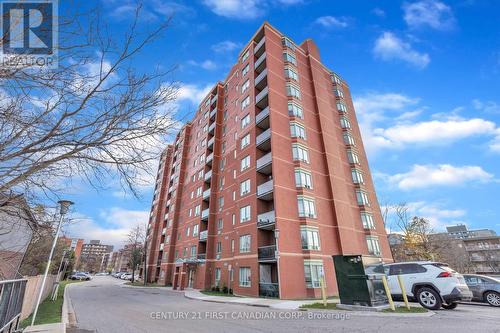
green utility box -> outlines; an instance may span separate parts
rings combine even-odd
[[[333,256],[334,265],[341,304],[367,306],[382,306],[388,304],[388,299],[386,295],[382,280],[384,270],[379,258],[370,257],[366,257],[359,255],[351,255],[345,256],[341,255]]]

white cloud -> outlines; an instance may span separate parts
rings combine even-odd
[[[217,67],[216,63],[210,60],[206,60],[201,62],[197,62],[193,60],[189,60],[187,63],[192,66],[194,66],[202,68],[206,70],[215,70]]]
[[[423,121],[411,124],[405,124],[397,125],[384,129],[381,128],[373,130],[375,135],[383,138],[396,147],[408,144],[445,144],[469,137],[487,134],[495,132],[495,125],[493,122],[478,118],[472,119],[456,119],[452,118],[444,121],[440,120]]]
[[[493,175],[485,171],[479,166],[454,166],[447,164],[443,164],[439,165],[414,165],[409,172],[392,175],[387,177],[388,182],[397,185],[400,190],[408,190],[440,186],[456,186],[471,182],[480,182],[484,183],[493,180]]]
[[[331,16],[321,16],[323,17],[318,17],[315,21],[315,23],[327,28],[337,27],[344,28],[348,26],[348,24],[346,18],[338,18]]]
[[[494,139],[490,144],[490,148],[493,152],[500,153],[500,129],[499,127],[496,131],[496,135]]]
[[[478,99],[474,99],[472,102],[473,107],[477,110],[487,113],[494,114],[500,114],[500,105],[493,101],[486,101],[484,102]]]
[[[430,56],[426,53],[421,53],[413,49],[410,43],[405,42],[396,36],[391,32],[384,32],[375,42],[373,52],[376,58],[379,58],[385,61],[397,60],[401,60],[421,69],[425,68],[430,62]]]
[[[99,239],[104,244],[114,245],[116,250],[125,244],[127,235],[131,229],[139,224],[145,226],[149,218],[149,211],[130,210],[119,207],[112,207],[112,208],[101,211],[99,215],[99,222],[87,216],[76,214],[71,215],[73,219],[70,224],[65,226],[63,230],[66,235],[77,238],[82,238],[86,241],[94,239]]]
[[[263,14],[263,10],[258,6],[260,2],[256,0],[204,0],[203,3],[211,10],[217,15],[226,17],[230,18],[243,19],[251,19],[259,17]]]
[[[442,2],[435,0],[424,0],[411,3],[406,3],[403,5],[404,15],[404,19],[410,28],[418,28],[427,26],[437,30],[447,30],[452,29],[455,25],[455,19],[451,8]]]
[[[379,17],[385,17],[385,11],[379,8],[374,8],[372,11],[372,13]]]
[[[184,84],[180,86],[177,97],[177,101],[190,100],[193,104],[198,105],[202,100],[210,91],[214,86],[211,84],[202,87],[194,84]]]
[[[238,49],[242,47],[242,44],[227,40],[220,42],[213,45],[212,46],[211,48],[214,52],[219,53],[229,53]]]

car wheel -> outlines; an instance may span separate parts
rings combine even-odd
[[[417,293],[417,298],[419,303],[424,307],[431,310],[438,310],[441,306],[442,304],[440,296],[436,291],[430,288],[424,287],[420,289],[419,289]]]
[[[455,309],[457,307],[458,303],[456,302],[452,302],[450,303],[443,303],[442,306],[444,309]]]
[[[484,300],[485,298],[486,302],[492,306],[496,307],[500,307],[500,294],[496,292],[492,291],[488,291],[490,292],[485,293]]]

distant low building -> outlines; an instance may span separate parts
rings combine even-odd
[[[79,270],[83,271],[96,272],[100,270],[105,255],[113,251],[113,246],[109,245],[101,244],[101,240],[91,240],[89,243],[83,244],[80,257],[79,266],[78,264]]]
[[[491,236],[487,236],[461,239],[465,243],[465,248],[469,256],[470,260],[474,267],[475,273],[482,274],[500,274],[500,236],[492,235]]]

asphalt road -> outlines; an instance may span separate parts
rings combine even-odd
[[[198,301],[184,298],[182,293],[166,290],[149,288],[130,288],[122,286],[123,281],[108,277],[96,277],[91,281],[72,285],[68,291],[75,311],[79,332],[176,332],[187,332],[191,333],[202,332],[287,332],[371,332],[434,332],[442,330],[448,332],[500,332],[500,309],[478,305],[460,305],[454,310],[443,310],[430,317],[404,317],[400,315],[354,315],[345,311],[282,311],[259,307]],[[325,313],[330,318],[324,318]]]

